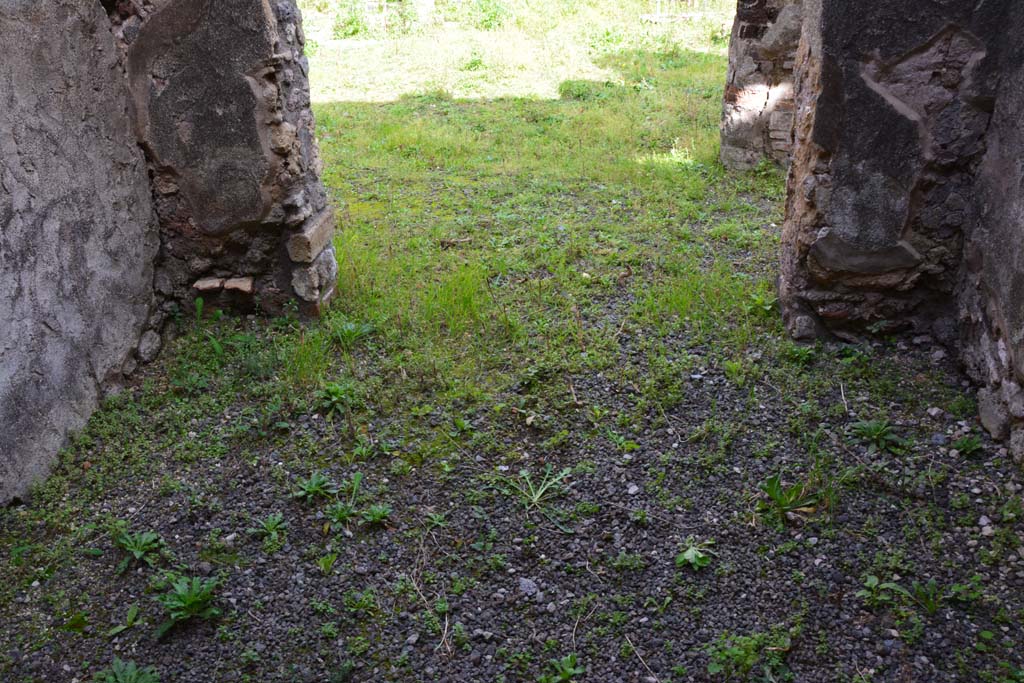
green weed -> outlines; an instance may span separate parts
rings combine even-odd
[[[160,535],[153,531],[141,532],[132,532],[127,529],[127,522],[121,521],[115,524],[114,537],[115,544],[128,555],[117,565],[116,573],[122,573],[129,567],[132,562],[142,562],[151,566],[155,563],[158,555],[164,544]]]
[[[789,520],[789,515],[797,513],[809,514],[814,512],[821,498],[820,493],[811,489],[808,484],[798,482],[787,486],[782,483],[781,475],[777,474],[768,478],[761,484],[760,489],[766,498],[757,502],[757,509],[760,513],[773,516],[781,524],[785,524]]]
[[[333,496],[338,493],[338,488],[322,471],[315,471],[308,478],[300,479],[296,482],[296,488],[291,495],[297,499],[309,502],[319,498],[325,498]]]
[[[192,619],[211,619],[220,615],[222,610],[212,605],[219,582],[214,578],[206,579],[174,575],[169,578],[169,586],[165,593],[155,598],[168,614],[168,619],[158,627],[156,634],[157,638],[163,637],[170,629],[179,624]]]
[[[92,680],[96,683],[160,683],[160,678],[155,668],[150,666],[140,667],[132,661],[124,661],[115,657],[110,667],[95,674]]]

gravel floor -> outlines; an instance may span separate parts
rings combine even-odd
[[[755,393],[695,357],[680,380],[681,401],[622,430],[609,416],[635,411],[639,387],[599,375],[535,379],[504,397],[503,410],[478,410],[451,429],[447,417],[431,411],[370,424],[373,434],[400,434],[410,420],[426,428],[450,429],[451,460],[408,467],[382,438],[364,446],[373,455],[348,463],[346,427],[315,412],[294,415],[290,433],[186,467],[172,486],[165,477],[126,478],[100,498],[93,512],[127,519],[132,530],[155,530],[165,540],[164,558],[116,573],[124,555],[102,528],[82,532],[52,575],[17,588],[12,603],[0,606],[5,681],[82,681],[114,657],[154,666],[165,681],[711,681],[1021,681],[1024,552],[1021,547],[1021,475],[998,446],[986,443],[968,457],[950,447],[974,426],[937,407],[922,414],[904,414],[899,403],[888,406],[893,430],[914,440],[898,454],[872,448],[849,437],[857,402],[869,399],[841,386],[828,416],[795,423],[793,399],[773,401],[771,383],[762,377]],[[152,632],[162,617],[153,580],[168,568],[220,581],[215,600],[220,617],[181,623],[159,641]],[[834,493],[787,516],[784,523],[758,508],[761,482],[780,471],[785,482],[812,481]],[[331,522],[329,500],[292,498],[297,480],[310,474],[295,453],[315,447],[326,476],[343,490],[331,498],[355,502],[357,516],[347,523]],[[905,344],[876,350],[874,359],[902,368],[904,385],[934,364],[934,351]],[[23,507],[4,517],[4,536],[46,543],[47,528],[23,526]],[[255,522],[279,511],[288,526],[276,544],[252,532]],[[535,403],[541,384],[569,385],[572,398],[557,406]],[[393,509],[383,524],[369,524],[359,515],[379,503]],[[140,623],[108,638],[134,603],[140,606]],[[229,412],[194,425],[193,435],[233,423]],[[552,663],[572,653],[581,672],[560,677]],[[680,554],[691,546],[702,548],[708,564],[694,568]],[[862,594],[868,574],[901,587]],[[936,580],[934,605],[911,588]],[[624,364],[640,342],[625,335],[621,341]],[[363,479],[354,499],[344,485],[358,471]]]

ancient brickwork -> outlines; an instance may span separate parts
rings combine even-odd
[[[793,76],[794,60],[801,30],[801,0],[739,0],[731,39],[729,67],[723,105],[721,159],[728,168],[745,169],[754,167],[764,158],[782,164],[788,163],[792,148],[792,134],[794,113],[793,90]]]
[[[796,106],[794,161],[789,180],[780,290],[787,326],[798,339],[829,334],[854,340],[865,333],[913,329],[960,348],[970,372],[989,387],[980,395],[984,422],[996,436],[1009,437],[1015,410],[1024,419],[1024,401],[1018,398],[1024,323],[1021,307],[1024,224],[1021,220],[1020,49],[1005,27],[1020,20],[1021,10],[1008,0],[974,5],[915,1],[865,0],[854,13],[840,0],[805,0],[802,37],[795,74]]]

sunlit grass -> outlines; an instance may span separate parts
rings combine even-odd
[[[622,84],[623,75],[600,60],[604,54],[634,50],[665,52],[675,45],[684,45],[691,50],[724,55],[734,3],[723,0],[703,4],[710,11],[685,21],[653,23],[644,20],[655,4],[641,0],[614,2],[551,0],[512,0],[500,3],[503,10],[492,17],[475,2],[440,2],[434,24],[394,26],[385,34],[371,26],[342,41],[335,29],[338,16],[337,4],[309,0],[302,3],[311,54],[314,102],[346,101],[377,102],[395,101],[405,94],[444,90],[461,99],[516,97],[558,99],[563,81],[575,79]]]

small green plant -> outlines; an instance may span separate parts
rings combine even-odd
[[[947,596],[945,590],[939,585],[935,579],[931,579],[924,584],[914,581],[908,594],[910,598],[930,616],[936,614],[942,606],[945,601]]]
[[[219,583],[215,578],[206,579],[176,575],[171,575],[167,592],[155,598],[168,613],[168,619],[157,628],[156,637],[161,639],[173,626],[192,619],[211,619],[220,615],[220,609],[212,605],[215,593]]]
[[[330,329],[331,339],[336,343],[345,351],[350,353],[363,341],[368,338],[374,333],[375,329],[373,325],[368,323],[359,323],[342,318],[343,319],[332,320],[330,324]]]
[[[376,592],[371,588],[361,592],[352,590],[346,592],[343,599],[346,610],[352,613],[361,613],[367,616],[378,614],[380,610],[380,604]]]
[[[982,583],[982,576],[979,574],[975,574],[965,583],[956,583],[951,586],[948,592],[948,598],[952,601],[963,603],[969,603],[974,602],[982,598],[984,594],[984,587]]]
[[[90,624],[87,613],[81,611],[76,611],[66,615],[66,616],[59,628],[64,631],[72,633],[77,633],[83,635]]]
[[[488,31],[500,28],[511,15],[510,11],[501,0],[471,0],[467,3],[472,19],[473,25],[478,29]]]
[[[1014,496],[1007,498],[1005,503],[1001,506],[999,512],[1000,518],[1004,523],[1011,524],[1019,519],[1024,518],[1024,499]]]
[[[549,660],[548,665],[549,673],[542,674],[538,679],[538,683],[570,683],[586,672],[586,669],[578,664],[578,659],[576,654],[572,653],[561,658]]]
[[[128,555],[117,565],[116,573],[122,573],[129,567],[132,562],[143,562],[150,566],[154,564],[159,553],[163,546],[163,541],[159,534],[153,531],[139,532],[132,532],[128,530],[126,522],[121,521],[115,524],[114,537],[115,544]]]
[[[688,566],[695,570],[699,570],[709,565],[712,560],[711,555],[715,554],[708,549],[715,543],[714,539],[698,542],[691,536],[686,539],[684,550],[676,556],[675,562],[678,567],[684,567]]]
[[[347,413],[354,400],[353,396],[352,387],[346,383],[338,383],[332,382],[327,384],[322,388],[318,394],[318,400],[320,408],[325,414],[326,417],[331,418],[336,414],[343,414]]]
[[[952,448],[958,451],[961,455],[969,457],[977,453],[983,449],[983,441],[977,434],[970,434],[956,440],[952,444]]]
[[[273,553],[280,549],[284,544],[286,536],[288,524],[284,519],[283,513],[278,512],[269,514],[265,519],[258,521],[258,526],[248,529],[248,533],[255,535],[263,539],[263,548],[268,553]]]
[[[326,384],[318,394],[318,403],[328,420],[333,420],[334,415],[344,415],[347,421],[350,435],[355,441],[357,435],[352,410],[357,401],[353,383],[348,382],[342,383],[331,382]]]
[[[727,379],[738,387],[743,387],[747,381],[747,369],[742,361],[725,360],[723,364],[724,373]]]
[[[136,604],[132,604],[128,610],[125,623],[113,627],[106,632],[106,637],[113,637],[133,627],[139,623],[139,606]]]
[[[363,3],[359,0],[343,0],[339,4],[336,16],[332,26],[332,36],[337,40],[354,37],[369,32],[369,27],[364,16]]]
[[[611,564],[613,568],[619,571],[638,571],[646,568],[646,562],[642,555],[638,554],[632,554],[622,551],[612,560]]]
[[[633,440],[621,435],[610,429],[606,429],[606,437],[621,451],[624,453],[630,453],[640,449],[640,444]]]
[[[297,480],[297,488],[292,494],[294,498],[307,501],[311,501],[320,498],[325,498],[337,494],[338,490],[336,486],[320,471],[315,471],[308,478]]]
[[[812,364],[817,355],[817,350],[814,346],[801,345],[793,343],[789,343],[782,348],[781,354],[784,359],[792,363],[803,366],[808,366]]]
[[[857,592],[856,596],[864,600],[868,606],[875,607],[894,604],[897,596],[920,608],[929,616],[935,615],[947,600],[959,598],[965,590],[970,591],[969,587],[961,586],[954,586],[948,590],[943,588],[935,579],[929,579],[927,583],[914,582],[909,590],[894,582],[881,582],[875,575],[868,575],[865,580],[865,588]]]
[[[374,453],[374,445],[372,440],[361,434],[356,437],[355,442],[352,448],[352,461],[365,461],[371,459]],[[350,422],[350,428],[354,429],[354,425]]]
[[[751,313],[766,316],[771,314],[775,311],[778,302],[777,298],[763,291],[752,292],[748,297],[749,304],[748,309]]]
[[[865,577],[864,588],[857,592],[855,596],[864,600],[865,604],[872,608],[880,606],[889,605],[895,603],[895,594],[906,595],[906,590],[894,582],[881,582],[877,576],[873,575],[869,575]]]
[[[203,316],[204,306],[204,299],[201,297],[197,297],[194,301],[195,316],[197,320],[201,320]]]
[[[364,523],[369,526],[385,526],[393,510],[389,504],[380,503],[372,505],[361,513],[362,518]]]
[[[854,435],[869,445],[869,452],[887,451],[893,453],[900,453],[906,445],[906,441],[895,433],[890,423],[886,420],[874,419],[875,420],[860,421],[853,424],[851,429]]]
[[[959,419],[967,419],[978,414],[977,401],[972,396],[965,394],[960,394],[951,401],[948,407],[948,412]]]
[[[461,68],[462,71],[477,71],[485,68],[485,63],[482,56],[475,51],[469,61],[464,64]]]
[[[471,422],[465,418],[456,416],[452,419],[453,429],[450,435],[454,438],[468,434],[469,434],[474,430]]]
[[[328,508],[326,512],[329,521],[332,527],[340,528],[346,526],[357,514],[356,507],[358,499],[360,487],[363,476],[361,473],[357,472],[352,475],[351,479],[344,483],[342,488],[348,493],[348,501],[339,501]]]
[[[95,683],[160,683],[160,678],[155,668],[148,666],[139,668],[133,661],[125,662],[115,657],[110,667],[94,674],[93,679]]]
[[[349,502],[339,501],[328,508],[326,514],[332,529],[342,528],[348,524],[356,515],[356,509]]]
[[[514,493],[518,495],[527,511],[544,506],[553,499],[565,493],[566,489],[564,483],[572,471],[567,468],[555,473],[553,466],[549,463],[545,468],[543,476],[539,482],[535,482],[527,470],[521,470],[517,478],[505,478],[506,482],[510,484]]]
[[[567,100],[584,101],[584,102],[605,100],[613,94],[615,87],[613,83],[596,83],[591,81],[574,79],[563,81],[559,86],[558,91],[561,98]]]
[[[317,560],[317,566],[324,575],[330,575],[332,572],[338,557],[338,553],[331,553],[322,557]]]
[[[442,513],[437,513],[431,512],[426,514],[427,529],[442,528],[447,526],[446,514]]]
[[[712,676],[722,675],[726,680],[746,680],[750,672],[760,663],[764,673],[764,681],[790,680],[791,674],[785,664],[785,657],[791,647],[791,632],[783,627],[776,627],[767,633],[757,632],[750,635],[736,635],[724,632],[715,641],[704,647],[710,658],[707,668],[708,674]]]
[[[806,513],[813,513],[820,497],[816,492],[810,491],[807,484],[797,483],[787,486],[782,485],[781,475],[774,475],[761,483],[760,489],[767,499],[758,500],[757,509],[760,514],[774,515],[780,524],[785,524],[789,515],[797,512]]]
[[[997,639],[996,635],[993,631],[983,630],[978,633],[978,640],[973,647],[979,652],[990,652]]]

